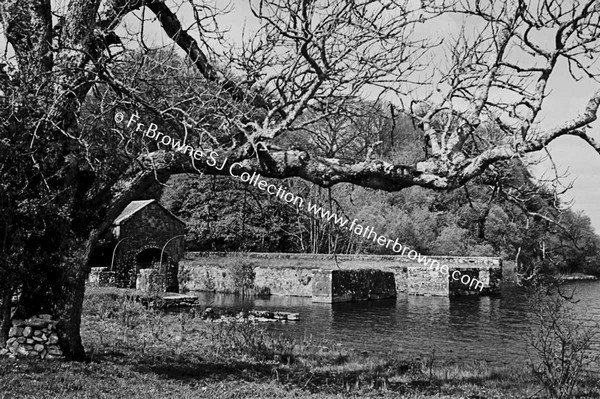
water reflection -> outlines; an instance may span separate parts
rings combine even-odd
[[[532,322],[524,291],[517,286],[505,286],[500,297],[465,297],[451,298],[400,295],[396,300],[388,300],[332,304],[312,303],[311,298],[273,296],[267,299],[231,295],[198,293],[202,303],[215,307],[224,307],[235,311],[258,308],[300,313],[301,321],[292,323],[269,323],[268,329],[300,337],[307,336],[326,339],[361,349],[379,352],[397,351],[415,356],[432,354],[433,349],[438,357],[467,360],[481,360],[497,364],[521,362],[526,360],[527,334]],[[576,297],[581,301],[573,306],[573,312],[591,322],[600,322],[600,281],[572,283],[568,286],[577,288]]]

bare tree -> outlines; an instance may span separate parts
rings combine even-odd
[[[242,169],[275,178],[299,177],[327,188],[343,182],[392,191],[416,185],[439,189],[455,188],[484,172],[490,164],[536,151],[562,135],[578,135],[600,153],[600,147],[585,129],[595,120],[600,99],[599,90],[579,116],[544,131],[535,126],[547,95],[548,82],[560,60],[568,62],[574,75],[598,79],[588,56],[598,54],[598,20],[600,12],[596,1],[575,2],[567,6],[558,1],[544,1],[534,6],[516,0],[483,6],[479,1],[413,5],[409,2],[374,0],[259,0],[249,2],[261,28],[237,51],[219,53],[208,45],[224,38],[216,22],[221,12],[208,1],[102,0],[10,0],[0,3],[0,14],[7,45],[2,67],[0,101],[3,120],[0,137],[3,220],[0,229],[3,239],[1,260],[11,259],[10,274],[21,290],[18,313],[25,318],[44,308],[59,318],[61,344],[66,354],[77,359],[84,355],[79,331],[85,279],[89,272],[88,255],[104,231],[129,202],[160,186],[171,174],[193,172],[228,174],[227,167],[237,161]],[[309,132],[316,124],[336,116],[352,118],[351,111],[361,97],[390,100],[417,119],[430,146],[426,158],[400,165],[375,156],[345,161],[332,154],[317,155],[283,140],[293,132]],[[218,168],[140,139],[140,133],[114,124],[116,112],[138,113],[145,126],[154,121],[174,138],[219,154]],[[421,26],[428,20],[447,13],[459,14],[479,29],[476,35],[461,34],[454,43],[423,37]],[[153,62],[147,55],[155,50],[143,35],[153,19],[186,56],[188,63]],[[427,58],[448,43],[454,49],[444,69]],[[499,125],[505,134],[491,138],[481,126],[487,119]],[[538,40],[540,31],[553,31],[552,46]],[[123,21],[137,21],[137,31]],[[180,18],[192,15],[191,26]],[[332,128],[347,129],[345,123]]]

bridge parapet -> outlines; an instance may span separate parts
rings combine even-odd
[[[464,295],[486,295],[499,293],[499,287],[502,274],[502,263],[501,258],[436,256],[429,257],[448,267],[448,275],[405,256],[391,255],[338,255],[275,253],[233,253],[211,252],[187,252],[180,264],[187,275],[187,281],[181,282],[183,288],[191,290],[225,292],[237,292],[234,282],[240,280],[234,275],[241,269],[231,265],[245,263],[252,272],[252,289],[256,292],[269,292],[276,295],[313,296],[313,281],[316,277],[315,269],[324,272],[338,270],[360,270],[373,269],[393,273],[396,291],[417,295],[434,295],[441,296]],[[470,286],[452,279],[453,274],[464,278],[464,282],[469,278]]]

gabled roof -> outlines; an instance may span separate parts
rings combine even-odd
[[[155,199],[149,200],[131,201],[127,206],[115,220],[112,225],[119,225],[132,217],[136,213],[151,203],[155,203],[161,208],[170,216],[181,223],[185,225],[185,223],[168,210],[159,204]]]

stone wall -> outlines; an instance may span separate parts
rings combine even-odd
[[[430,269],[429,267],[418,264],[416,265],[405,266],[407,272],[397,273],[397,285],[399,292],[404,292],[415,295],[425,295],[446,296],[450,295],[448,276],[438,271]]]
[[[233,275],[227,266],[213,265],[208,264],[198,267],[188,267],[183,261],[180,267],[180,272],[185,274],[185,280],[180,279],[180,289],[182,292],[191,291],[204,291],[209,292],[232,293],[236,291]]]
[[[447,275],[408,258],[395,255],[342,255],[334,256],[330,255],[266,253],[252,253],[246,254],[228,253],[188,252],[180,264],[186,275],[186,281],[181,281],[182,289],[189,290],[224,292],[236,292],[235,280],[230,270],[232,264],[243,262],[253,266],[254,274],[253,291],[264,291],[268,288],[272,294],[310,297],[313,293],[311,281],[315,275],[315,269],[326,270],[353,270],[374,269],[393,273],[397,292],[404,292],[416,295],[435,295],[439,296],[498,293],[502,270],[502,263],[499,258],[477,257],[431,257],[448,266],[450,275],[456,270],[465,275],[476,278],[484,283],[483,291],[468,286],[458,281],[454,281]]]
[[[201,291],[227,293],[239,293],[243,291],[248,294],[265,294],[299,296],[312,296],[312,282],[313,271],[310,269],[262,267],[252,263],[248,263],[254,275],[252,281],[248,281],[244,285],[244,276],[240,276],[240,268],[229,265],[209,265],[198,267],[183,260],[181,270],[186,277],[180,281],[181,291]]]
[[[312,282],[314,271],[309,269],[292,268],[257,267],[255,270],[256,274],[255,281],[256,287],[264,292],[268,290],[270,294],[277,295],[302,296],[308,297],[312,296]]]
[[[61,358],[63,354],[58,344],[59,339],[56,330],[56,326],[57,322],[53,320],[50,315],[41,315],[25,320],[12,320],[13,325],[9,332],[9,338],[7,341],[6,348],[0,350],[0,355],[6,355],[10,357],[27,357],[40,358],[44,359]]]
[[[164,276],[154,269],[141,269],[138,274],[136,281],[136,290],[147,293],[155,293],[164,292]]]
[[[89,277],[88,275],[87,285],[91,287],[111,287],[116,286],[116,273],[113,271],[109,271],[107,267],[95,267],[91,269]]]

